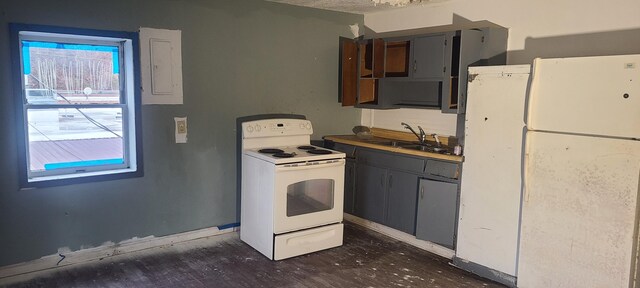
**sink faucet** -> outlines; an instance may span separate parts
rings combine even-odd
[[[431,136],[435,139],[437,146],[437,147],[441,147],[441,142],[438,135],[434,133],[435,134],[431,134]]]
[[[402,122],[401,125],[406,129],[410,130],[418,139],[420,144],[424,144],[426,141],[426,135],[423,129],[419,126],[417,126],[420,132],[420,134],[417,133],[409,124]]]

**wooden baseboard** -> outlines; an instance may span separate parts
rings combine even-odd
[[[62,267],[95,261],[128,253],[150,249],[171,246],[178,243],[203,238],[220,235],[240,230],[236,225],[224,225],[226,226],[213,227],[160,237],[151,236],[142,238],[135,238],[122,241],[118,243],[104,245],[97,247],[68,252],[63,252],[43,257],[39,259],[11,265],[0,267],[0,286],[7,285],[16,281],[21,281],[27,274],[49,270],[57,269]]]
[[[411,245],[446,258],[451,259],[455,256],[455,251],[430,242],[418,239],[414,236],[374,222],[354,216],[350,214],[344,213],[344,219],[355,224],[362,226]]]

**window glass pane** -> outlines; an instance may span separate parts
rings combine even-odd
[[[122,108],[66,108],[64,109],[31,109],[27,110],[28,122],[27,126],[29,145],[29,155],[30,171],[34,172],[76,167],[83,167],[124,163]]]
[[[287,187],[287,216],[294,216],[333,209],[334,189],[334,180],[330,179],[313,179],[292,184]]]
[[[119,46],[56,43],[54,42],[22,41],[22,58],[26,98],[29,104],[115,104],[120,103],[120,75]]]

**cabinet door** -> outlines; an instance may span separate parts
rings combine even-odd
[[[355,208],[354,213],[355,215],[368,220],[379,223],[384,223],[386,180],[386,169],[362,164],[356,164],[356,177]]]
[[[345,182],[344,191],[344,212],[351,214],[354,214],[354,205],[355,171],[356,166],[354,160],[347,160],[345,166],[345,179],[344,184]]]
[[[427,36],[416,38],[414,39],[413,60],[412,77],[420,79],[439,81],[443,80],[445,72],[444,71],[445,64],[444,60],[445,52],[445,37],[444,33],[439,35]]]
[[[387,215],[385,225],[404,232],[414,235],[415,231],[416,206],[419,176],[403,172],[393,170],[389,170],[387,178],[388,186],[388,196]]]
[[[484,32],[480,30],[475,30],[462,30],[459,35],[452,38],[452,54],[451,72],[449,77],[450,81],[450,93],[443,94],[442,113],[465,113],[466,98],[468,74],[468,67],[471,65],[487,65],[482,63],[484,50],[483,46],[484,42]]]
[[[358,90],[359,71],[358,73],[358,45],[355,40],[342,37],[340,37],[340,45],[339,52],[340,56],[339,79],[339,102],[342,102],[342,106],[355,106]]]
[[[449,248],[453,249],[455,244],[455,230],[457,210],[458,186],[457,184],[443,182],[431,180],[421,179],[419,188],[418,203],[416,226],[416,238],[429,241]]]

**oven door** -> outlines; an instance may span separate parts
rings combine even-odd
[[[343,217],[344,169],[345,159],[326,160],[295,164],[281,165],[277,166],[275,176],[274,215],[274,233],[279,234],[328,224],[341,222]]]

